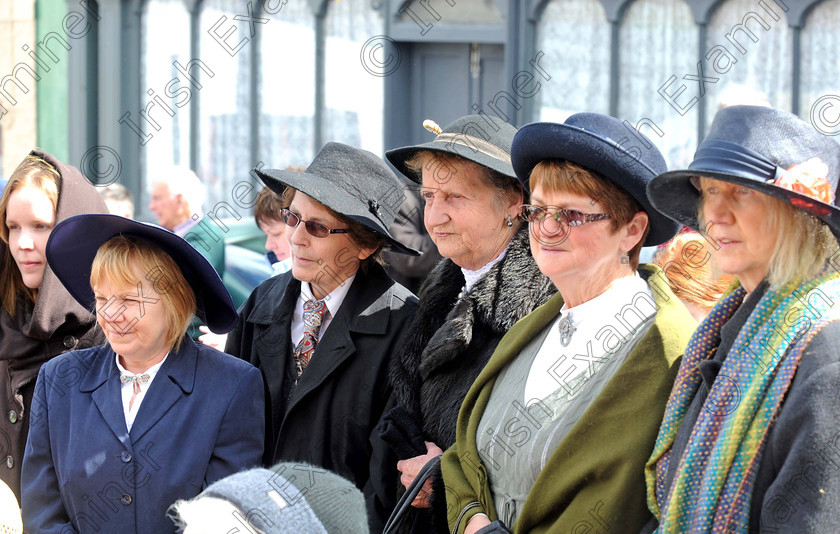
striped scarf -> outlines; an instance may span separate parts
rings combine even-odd
[[[792,381],[804,348],[822,326],[838,314],[828,312],[834,302],[840,300],[840,274],[830,268],[813,280],[802,283],[796,279],[777,290],[769,288],[750,315],[738,335],[724,362],[692,431],[669,492],[665,495],[665,484],[671,449],[678,430],[702,380],[697,363],[712,357],[720,341],[720,329],[740,306],[747,292],[736,282],[711,311],[691,337],[667,405],[654,450],[646,466],[648,505],[661,522],[656,532],[665,533],[747,532],[752,492],[765,438]]]

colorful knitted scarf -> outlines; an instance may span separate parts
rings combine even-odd
[[[831,269],[808,282],[792,281],[778,290],[768,289],[741,329],[723,364],[693,429],[669,492],[665,495],[665,484],[672,443],[702,380],[698,363],[711,357],[719,344],[721,327],[734,313],[743,301],[746,291],[736,283],[716,305],[691,337],[669,399],[654,450],[646,466],[648,505],[661,522],[657,532],[666,533],[747,532],[752,492],[764,442],[792,380],[805,347],[819,329],[830,320],[840,316],[830,308],[840,300],[840,274]]]

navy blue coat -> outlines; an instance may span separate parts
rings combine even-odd
[[[264,395],[261,375],[253,365],[203,345],[197,345],[186,335],[179,350],[169,355],[153,381],[141,405],[130,433],[126,429],[115,355],[109,345],[66,353],[47,362],[39,372],[32,404],[30,431],[22,471],[22,508],[26,531],[40,534],[77,532],[162,533],[175,531],[174,523],[166,516],[166,510],[175,500],[193,498],[206,486],[226,476],[261,463],[264,440]]]

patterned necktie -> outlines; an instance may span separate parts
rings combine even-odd
[[[310,300],[304,303],[303,309],[304,331],[303,337],[296,347],[294,353],[298,374],[299,377],[306,368],[315,349],[317,344],[317,338],[326,308],[324,300]]]
[[[130,400],[129,405],[129,411],[131,411],[134,402],[137,396],[141,392],[140,385],[141,383],[144,384],[148,383],[150,379],[149,375],[144,373],[140,375],[121,375],[120,379],[122,384],[133,383],[133,394]]]

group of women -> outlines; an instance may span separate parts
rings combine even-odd
[[[766,107],[734,106],[720,110],[688,169],[671,171],[651,141],[627,149],[623,122],[594,112],[575,114],[562,123],[534,123],[519,129],[484,115],[466,116],[437,131],[433,142],[389,151],[388,161],[421,186],[425,226],[442,257],[415,297],[381,269],[382,250],[415,255],[389,233],[402,197],[400,182],[386,164],[372,153],[329,142],[305,171],[257,170],[267,186],[281,195],[292,268],[259,286],[238,313],[206,260],[174,233],[106,214],[83,177],[46,154],[34,152],[12,176],[0,202],[3,243],[0,358],[11,433],[3,480],[22,495],[23,520],[33,532],[165,532],[174,528],[165,516],[168,506],[241,469],[285,460],[306,462],[342,475],[364,492],[371,531],[381,531],[399,492],[442,456],[399,526],[403,532],[731,532],[765,531],[830,532],[840,530],[840,425],[836,420],[840,363],[836,303],[840,298],[840,213],[835,197],[840,171],[840,146],[793,115]],[[639,264],[641,247],[668,243],[682,224],[706,238],[716,269],[735,280],[698,325],[656,266]],[[229,332],[225,353],[195,343],[184,333],[193,313],[216,333]]]

